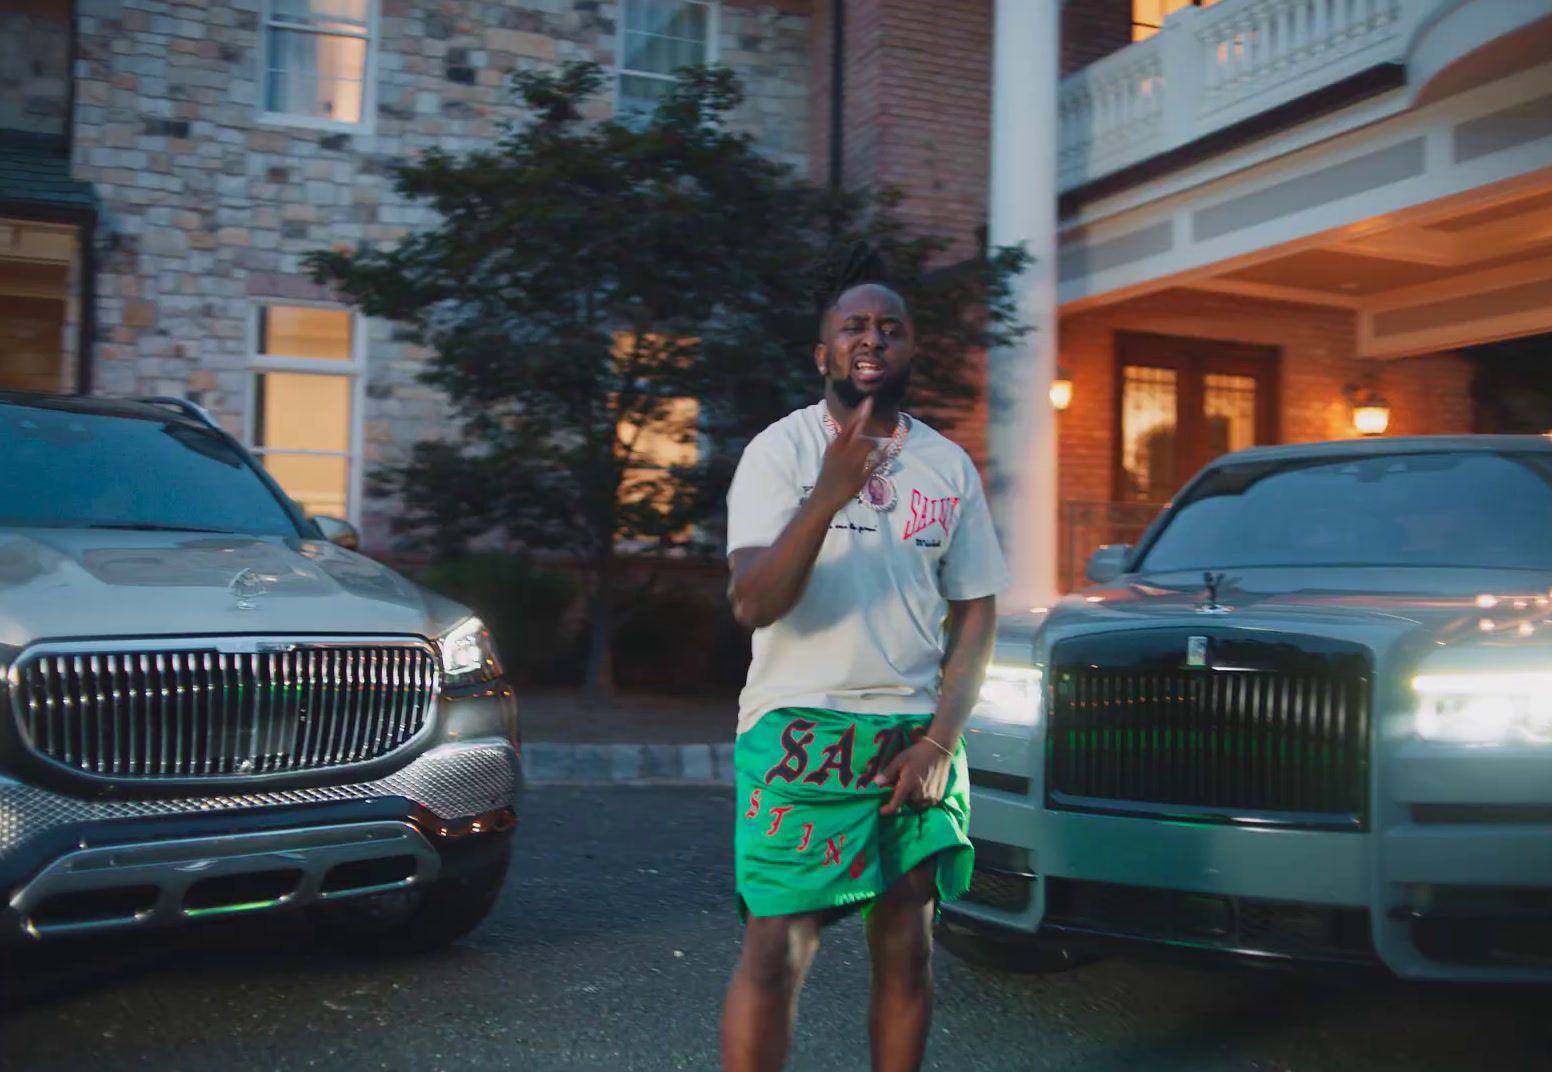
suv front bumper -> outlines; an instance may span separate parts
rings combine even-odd
[[[221,913],[282,907],[423,884],[466,864],[515,822],[523,781],[521,763],[510,739],[488,737],[443,744],[426,751],[402,768],[376,780],[353,784],[157,799],[84,799],[0,776],[0,941],[150,925]]]
[[[1449,747],[1414,742],[1380,751],[1372,830],[1360,832],[1273,829],[1055,811],[1043,804],[1043,772],[1030,734],[999,734],[977,727],[971,739],[972,834],[980,850],[970,898],[943,907],[954,925],[1001,942],[1031,941],[1076,947],[1133,943],[1230,954],[1260,961],[1377,963],[1402,978],[1435,981],[1541,983],[1552,981],[1552,788],[1546,754],[1521,748]]]

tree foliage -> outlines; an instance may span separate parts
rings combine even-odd
[[[444,438],[418,444],[407,464],[376,474],[381,490],[400,499],[399,531],[447,552],[494,531],[523,546],[571,552],[591,577],[595,632],[594,684],[606,682],[612,569],[618,549],[690,548],[716,532],[726,485],[742,443],[766,424],[819,395],[811,355],[817,332],[816,297],[835,287],[833,251],[867,240],[882,253],[894,284],[913,306],[920,342],[911,403],[947,426],[977,398],[970,354],[1015,334],[1007,290],[1025,255],[1010,248],[953,268],[933,269],[947,243],[907,232],[891,216],[895,194],[860,196],[815,188],[761,153],[728,123],[742,91],[726,69],[687,68],[649,122],[593,121],[582,113],[606,79],[597,65],[576,62],[553,73],[520,72],[513,83],[528,115],[488,149],[460,154],[431,151],[396,171],[398,192],[433,209],[437,222],[390,248],[316,252],[308,259],[313,278],[333,285],[366,314],[399,322],[401,334],[431,351],[423,378],[447,393],[456,420]],[[643,453],[649,439],[689,446],[684,464],[653,467]]]

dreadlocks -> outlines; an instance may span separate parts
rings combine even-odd
[[[869,284],[880,285],[898,293],[890,283],[886,264],[878,250],[868,242],[860,241],[853,244],[843,257],[831,256],[819,272],[819,281],[813,295],[816,314],[820,322],[820,331],[822,336],[824,319],[846,292],[858,286]]]

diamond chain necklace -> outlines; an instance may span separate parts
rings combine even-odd
[[[889,475],[905,443],[909,427],[908,417],[902,411],[898,415],[895,429],[887,444],[874,452],[870,459],[870,474],[862,490],[857,497],[859,502],[877,512],[887,512],[894,506],[898,498],[895,486]],[[822,418],[825,429],[832,443],[839,437],[841,430],[826,406],[823,411]]]

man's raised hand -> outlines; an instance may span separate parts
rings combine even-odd
[[[876,447],[863,432],[872,413],[873,399],[869,397],[863,399],[847,423],[827,449],[813,494],[817,501],[835,514],[862,490],[874,470]]]

